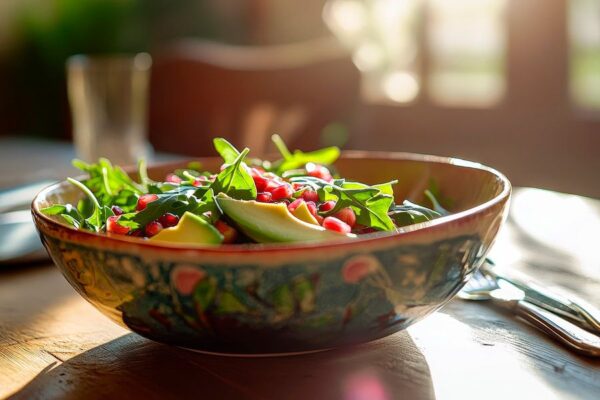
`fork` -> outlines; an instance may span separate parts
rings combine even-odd
[[[477,269],[472,277],[458,295],[462,300],[487,300],[492,301],[494,305],[507,309],[528,322],[533,326],[571,349],[588,356],[600,357],[600,336],[595,335],[583,329],[563,318],[526,300],[524,291],[507,281],[495,279]]]

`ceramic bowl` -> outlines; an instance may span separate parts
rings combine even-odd
[[[157,245],[137,238],[104,235],[76,230],[38,211],[49,204],[75,202],[82,194],[66,181],[41,191],[32,203],[33,217],[45,247],[70,284],[87,300],[115,322],[152,340],[207,352],[246,354],[290,353],[319,350],[377,339],[405,328],[440,308],[456,294],[483,260],[506,216],[511,187],[504,175],[482,165],[454,159],[399,153],[346,153],[335,165],[342,176],[369,183],[377,183],[398,179],[395,196],[399,199],[422,200],[422,194],[433,179],[446,198],[450,199],[452,215],[409,227],[398,233],[371,234],[356,240],[337,243],[200,246]],[[156,166],[150,169],[150,176],[159,179],[185,163]],[[207,169],[216,170],[222,161],[213,158],[200,160]]]

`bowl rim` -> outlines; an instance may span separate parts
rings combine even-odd
[[[502,184],[502,190],[490,200],[465,210],[422,223],[414,224],[392,232],[378,232],[364,235],[352,240],[345,239],[322,242],[276,243],[222,244],[218,245],[154,243],[143,239],[121,235],[114,235],[76,229],[66,224],[55,220],[41,212],[39,208],[40,199],[67,181],[59,181],[41,190],[32,200],[31,209],[35,224],[39,226],[38,220],[42,220],[46,224],[58,231],[62,231],[86,239],[103,241],[107,244],[140,247],[150,249],[168,251],[187,251],[220,254],[257,254],[283,251],[290,252],[321,249],[351,247],[360,244],[393,240],[398,238],[428,233],[443,226],[458,222],[465,222],[470,219],[501,203],[506,202],[511,195],[512,187],[510,182],[505,175],[494,169],[483,164],[458,158],[405,152],[365,151],[348,150],[342,152],[340,158],[347,159],[361,159],[403,161],[413,161],[451,165],[488,172],[496,178]],[[166,162],[154,163],[148,168],[166,168],[170,166],[175,167],[187,162],[202,159],[210,159],[218,157],[191,157],[184,159]]]

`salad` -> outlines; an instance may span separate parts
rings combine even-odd
[[[397,202],[393,194],[394,181],[371,185],[350,180],[337,174],[333,166],[340,154],[338,147],[329,147],[311,152],[290,151],[278,135],[271,137],[282,158],[274,162],[251,158],[247,148],[240,151],[222,137],[214,139],[215,148],[224,161],[219,171],[205,171],[200,163],[191,163],[184,169],[177,169],[159,181],[149,179],[143,159],[138,164],[138,176],[135,180],[122,169],[105,158],[91,164],[75,159],[73,165],[88,175],[82,182],[68,177],[69,182],[79,188],[85,195],[77,204],[56,204],[41,210],[47,215],[57,216],[74,228],[114,235],[124,235],[157,242],[211,244],[290,242],[321,241],[333,239],[353,239],[361,235],[379,231],[394,231],[401,227],[434,219],[448,213],[436,198],[440,194],[434,184],[424,194],[431,208],[407,201]]]

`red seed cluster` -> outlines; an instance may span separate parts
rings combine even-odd
[[[140,211],[144,210],[149,203],[154,201],[158,199],[158,196],[155,194],[146,194],[139,197],[137,202],[136,211]]]

